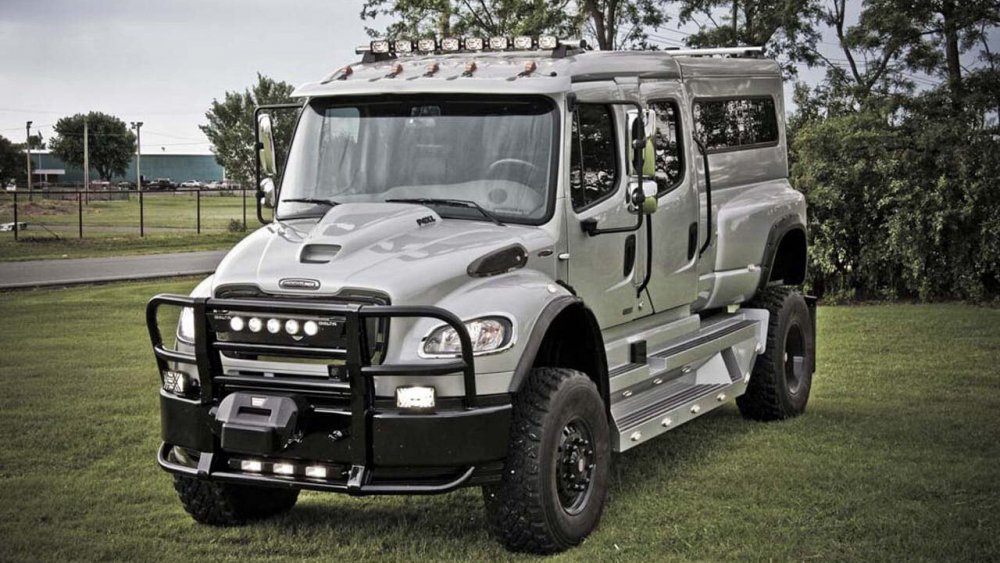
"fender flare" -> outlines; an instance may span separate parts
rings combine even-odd
[[[769,232],[766,244],[764,248],[761,264],[761,276],[758,285],[758,290],[762,290],[766,287],[774,266],[777,250],[786,235],[790,232],[797,230],[801,231],[804,237],[807,232],[805,226],[798,215],[794,214],[790,214],[782,218],[773,224]]]
[[[579,306],[588,320],[587,328],[591,336],[598,345],[596,350],[597,356],[597,373],[589,374],[594,379],[600,393],[607,407],[610,408],[610,390],[609,385],[606,353],[602,336],[595,316],[579,297],[568,295],[563,295],[549,302],[539,315],[533,327],[522,354],[516,366],[508,389],[509,393],[516,393],[533,367],[542,343],[547,335],[554,320],[570,307]]]

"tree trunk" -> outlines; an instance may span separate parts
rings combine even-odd
[[[941,12],[943,22],[946,65],[949,89],[951,93],[952,103],[955,109],[961,109],[964,96],[961,69],[958,29],[956,19],[956,7],[953,0],[946,0],[943,4]]]

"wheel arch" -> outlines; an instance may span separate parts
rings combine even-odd
[[[516,393],[533,368],[540,367],[559,367],[575,369],[584,373],[595,383],[606,407],[610,406],[607,362],[603,338],[595,316],[578,297],[564,296],[549,303],[541,312],[532,330],[524,351],[516,367],[510,383],[509,392]]]
[[[761,263],[761,274],[758,290],[765,288],[771,281],[783,280],[784,285],[799,285],[805,282],[807,270],[807,247],[806,228],[798,215],[788,215],[774,224],[770,230]]]

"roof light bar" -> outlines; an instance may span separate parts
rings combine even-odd
[[[417,43],[418,49],[419,51],[427,53],[436,51],[437,47],[437,41],[433,38],[426,38],[422,39],[419,39]]]
[[[387,56],[420,53],[431,53],[440,52],[449,53],[482,51],[486,50],[501,51],[557,50],[561,48],[574,49],[587,49],[589,45],[583,40],[562,40],[555,36],[547,35],[535,37],[523,35],[518,37],[495,36],[487,38],[474,36],[461,38],[457,37],[406,39],[374,39],[367,45],[360,46],[354,51],[358,54],[366,54]]]
[[[468,37],[464,39],[464,49],[471,51],[482,51],[485,47],[485,42],[483,38],[479,37]]]
[[[513,43],[514,49],[519,50],[531,50],[534,45],[534,39],[530,36],[519,36],[514,38]]]
[[[506,50],[510,47],[510,42],[509,38],[500,36],[496,36],[489,39],[489,48],[492,50]]]
[[[553,50],[559,48],[559,39],[554,36],[540,36],[538,39],[538,48],[544,50]]]
[[[451,37],[447,37],[441,39],[440,43],[442,51],[451,52],[459,51],[461,47],[461,41],[457,38]]]
[[[393,50],[397,53],[413,53],[415,46],[413,40],[406,40],[397,40],[393,41]]]
[[[375,40],[371,41],[370,46],[370,50],[374,53],[389,53],[391,46],[389,40]]]

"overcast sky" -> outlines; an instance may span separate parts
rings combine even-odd
[[[143,152],[208,153],[211,147],[198,128],[211,101],[230,90],[242,90],[254,82],[256,72],[297,85],[317,79],[355,59],[354,47],[368,41],[359,14],[363,0],[0,0],[0,135],[22,142],[26,120],[33,120],[33,134],[40,128],[46,140],[53,135],[52,125],[60,117],[93,110],[113,114],[127,121],[143,121]],[[679,45],[693,25],[678,31],[673,22],[652,38],[664,46]],[[800,77],[813,82],[822,76],[821,71],[802,69]],[[836,46],[829,37],[819,49],[836,55]],[[852,0],[850,12],[855,15],[861,0]]]

